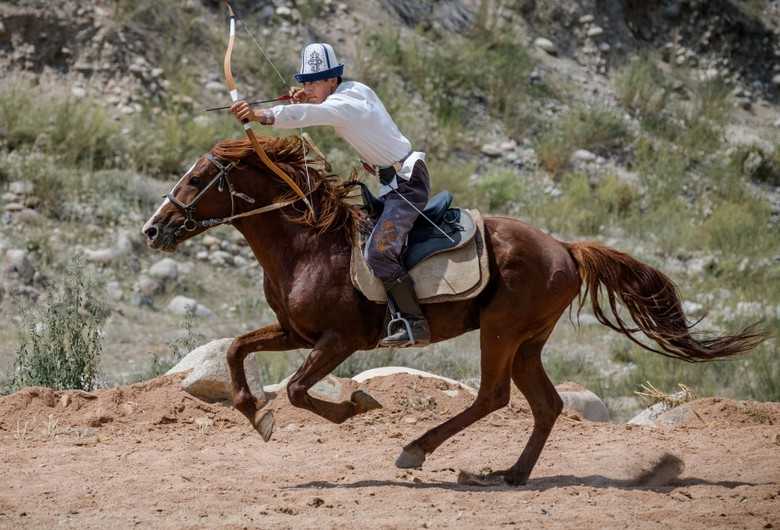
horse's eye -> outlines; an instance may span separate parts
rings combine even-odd
[[[196,187],[200,187],[201,183],[201,180],[197,177],[192,177],[190,180],[190,184]]]

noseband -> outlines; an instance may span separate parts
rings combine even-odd
[[[176,186],[162,197],[167,199],[185,215],[185,221],[182,226],[177,229],[176,236],[184,230],[193,231],[202,228],[207,229],[219,225],[227,223],[239,218],[262,213],[282,208],[302,199],[298,197],[291,200],[273,204],[238,214],[235,213],[235,201],[236,197],[251,204],[255,204],[255,199],[235,190],[229,178],[229,171],[238,165],[235,160],[225,165],[209,152],[207,159],[220,170],[217,174],[192,200],[189,204],[184,204],[173,195]],[[194,213],[195,208],[203,196],[216,184],[220,193],[227,187],[230,196],[231,206],[231,215],[227,217],[200,220],[195,218]]]

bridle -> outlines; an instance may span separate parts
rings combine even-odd
[[[210,153],[205,156],[209,162],[218,168],[219,172],[208,183],[188,204],[184,204],[175,197],[173,193],[186,176],[193,170],[194,165],[171,190],[163,196],[181,211],[185,217],[185,222],[176,230],[175,235],[179,235],[183,231],[194,231],[200,228],[207,229],[219,225],[229,223],[236,219],[259,214],[279,209],[289,205],[303,198],[299,197],[290,200],[272,204],[245,212],[236,214],[235,205],[235,199],[237,198],[254,205],[255,199],[235,190],[228,173],[239,164],[234,160],[226,164]],[[194,213],[196,206],[205,195],[216,184],[220,193],[227,189],[230,196],[231,206],[231,213],[228,217],[205,219],[196,219]]]

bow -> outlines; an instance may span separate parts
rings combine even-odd
[[[251,123],[247,120],[243,120],[244,129],[254,150],[264,164],[276,174],[280,178],[289,185],[292,190],[302,199],[311,212],[313,217],[316,217],[313,207],[307,197],[295,181],[270,159],[259,143],[251,127]],[[241,99],[232,73],[231,66],[232,51],[235,43],[235,27],[237,18],[228,0],[223,0],[229,12],[229,19],[230,29],[228,45],[224,58],[224,73],[227,86],[230,92],[231,100],[235,102]]]

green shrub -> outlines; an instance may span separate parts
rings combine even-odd
[[[43,386],[59,389],[73,389],[92,390],[95,385],[99,360],[102,350],[102,326],[107,316],[106,310],[93,294],[93,287],[84,277],[77,263],[68,273],[60,290],[51,293],[51,299],[43,310],[30,312],[25,315],[24,329],[20,330],[20,342],[14,363],[12,386],[16,389],[27,386]]]
[[[615,82],[618,96],[623,106],[634,112],[637,116],[650,119],[661,114],[666,109],[669,93],[666,86],[667,82],[664,74],[656,65],[653,59],[647,55],[642,55],[629,62],[616,77]]]
[[[538,139],[536,146],[537,156],[542,167],[554,175],[560,175],[567,166],[572,155],[577,149],[584,149],[603,155],[607,155],[614,150],[620,148],[630,140],[628,131],[622,117],[614,111],[603,108],[577,107],[564,114]]]
[[[731,254],[749,253],[766,250],[767,238],[769,234],[769,208],[763,202],[755,201],[748,201],[739,203],[725,202],[717,206],[709,219],[704,222],[702,226],[703,241],[708,248]]]

